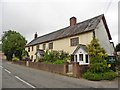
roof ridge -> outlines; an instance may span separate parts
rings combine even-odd
[[[64,38],[70,36],[71,36],[85,32],[89,31],[94,29],[97,24],[98,26],[98,23],[94,22],[96,19],[97,21],[101,20],[104,15],[105,14],[101,14],[101,15],[96,16],[92,18],[82,21],[71,27],[72,26],[68,26],[64,28],[57,30],[54,31],[40,36],[35,39],[34,39],[25,46],[30,46],[40,43],[54,40]],[[90,26],[88,26],[88,24],[92,25],[92,27]],[[93,26],[92,23],[96,25]],[[94,21],[93,22],[90,21],[92,20]],[[80,26],[81,24],[82,26],[83,27]],[[87,27],[87,31],[86,29]]]
[[[40,36],[35,39],[45,36],[46,36],[50,34],[54,33],[58,31],[60,31],[64,29],[69,28],[71,26],[67,26],[67,27],[60,29],[54,31]],[[102,15],[99,15],[89,19],[87,19],[78,23],[75,24],[77,25],[86,21],[87,21],[91,20],[100,16],[103,16],[105,14],[100,14]],[[33,38],[33,40],[34,40],[34,39]]]

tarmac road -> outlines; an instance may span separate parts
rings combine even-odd
[[[2,73],[3,79],[2,88],[87,88],[88,86],[81,85],[78,81],[80,80],[78,79],[77,79],[69,77],[63,76],[48,72],[43,71],[30,68],[18,65],[12,64],[9,62],[4,61],[2,67]]]
[[[27,67],[14,64],[13,64],[10,62],[2,61],[2,67],[0,63],[0,67],[2,70],[2,88],[117,88],[118,86],[118,84],[116,80],[114,81],[108,81],[110,82],[106,81],[98,82],[89,81],[82,79],[78,79],[57,74],[44,71],[40,70],[34,69]]]

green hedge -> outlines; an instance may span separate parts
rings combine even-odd
[[[99,74],[90,72],[86,72],[83,76],[84,78],[90,80],[94,81],[98,81],[102,80],[102,74]]]
[[[103,79],[106,80],[111,80],[115,79],[116,75],[117,76],[115,72],[111,71],[109,72],[105,72],[103,75]]]
[[[19,61],[19,58],[18,57],[14,57],[13,56],[12,61]]]
[[[86,79],[94,81],[107,80],[111,80],[115,79],[116,75],[116,73],[112,71],[108,71],[110,72],[98,73],[87,72],[83,74],[83,77]]]
[[[56,61],[52,63],[54,64],[64,64],[65,61],[63,60],[56,60]]]

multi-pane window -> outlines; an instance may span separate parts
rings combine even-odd
[[[71,46],[77,46],[79,43],[79,37],[74,38],[70,39],[70,42]]]
[[[45,50],[46,46],[45,42],[43,45],[43,50]]]
[[[49,49],[53,49],[53,42],[51,43],[49,43]]]
[[[39,45],[37,45],[36,48],[37,51],[39,49]]]
[[[28,47],[28,52],[30,52],[30,47]]]
[[[34,50],[34,46],[32,46],[32,52]]]
[[[79,54],[79,60],[82,61],[83,61],[83,54]]]

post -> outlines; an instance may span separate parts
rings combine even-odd
[[[73,76],[79,78],[80,78],[81,74],[80,76],[80,71],[79,62],[73,62]]]
[[[26,66],[30,67],[29,66],[29,61],[26,61]]]
[[[68,62],[65,62],[64,65],[64,73],[65,75],[68,71]]]

